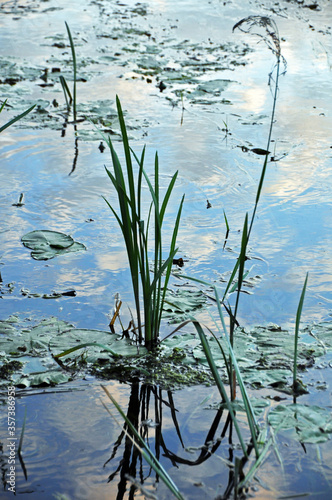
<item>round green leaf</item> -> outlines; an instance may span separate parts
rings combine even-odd
[[[73,238],[70,236],[60,232],[51,231],[47,230],[37,230],[28,233],[22,237],[22,241],[24,245],[29,248],[34,250],[38,250],[45,249],[51,247],[58,249],[62,249],[70,247],[74,242]]]
[[[70,252],[76,252],[82,250],[86,250],[86,247],[82,244],[74,241],[72,237],[63,233],[54,231],[44,230],[37,230],[28,233],[21,238],[23,245],[31,249],[32,250],[31,255],[35,260],[48,260],[54,258],[55,256]]]

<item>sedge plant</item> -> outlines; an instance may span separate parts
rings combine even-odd
[[[175,221],[168,253],[164,257],[162,231],[165,213],[178,173],[173,175],[165,193],[162,198],[159,180],[159,160],[156,152],[154,164],[154,182],[150,180],[144,168],[145,146],[139,159],[130,147],[125,121],[120,101],[117,95],[116,100],[118,116],[121,132],[126,166],[124,170],[110,138],[107,141],[111,153],[113,172],[105,166],[106,172],[116,191],[119,210],[105,198],[104,198],[119,224],[125,243],[129,264],[136,311],[138,341],[150,350],[155,346],[159,335],[162,311],[174,256],[177,252],[176,243],[184,198],[180,202]],[[143,195],[143,180],[148,187],[151,200],[147,214],[143,214],[143,206],[145,201]],[[137,174],[135,175],[133,159],[137,165]]]

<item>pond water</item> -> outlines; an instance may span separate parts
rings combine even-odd
[[[250,150],[266,147],[273,101],[272,93],[275,56],[260,39],[231,30],[235,23],[250,15],[271,16],[278,25],[282,53],[287,63],[286,72],[280,77],[271,155],[251,239],[248,266],[250,279],[242,296],[238,318],[243,327],[272,322],[293,330],[298,302],[306,273],[310,273],[302,317],[303,325],[332,319],[331,187],[332,183],[332,109],[331,92],[332,8],[330,0],[316,2],[236,0],[200,2],[196,0],[96,1],[17,1],[13,0],[0,5],[1,53],[0,64],[0,99],[9,102],[1,114],[1,124],[37,102],[38,108],[18,124],[0,134],[1,238],[0,320],[14,314],[37,320],[53,315],[80,328],[107,329],[116,293],[132,308],[127,259],[119,229],[102,196],[112,199],[114,194],[103,167],[112,165],[107,149],[101,153],[98,129],[111,134],[120,155],[119,128],[116,118],[115,97],[118,93],[125,111],[132,147],[137,152],[147,145],[147,170],[153,171],[154,152],[158,151],[162,181],[166,186],[176,169],[179,173],[166,223],[169,235],[182,193],[186,196],[178,239],[179,255],[186,261],[182,273],[222,284],[229,277],[239,252],[245,212],[252,212],[264,158]],[[98,382],[91,379],[59,392],[24,390],[17,402],[20,426],[27,406],[27,424],[23,451],[28,480],[21,470],[16,487],[23,498],[51,498],[52,494],[65,493],[70,498],[116,498],[120,471],[111,483],[107,481],[118,465],[120,453],[106,465],[119,431],[99,401],[106,398]],[[292,444],[290,454],[285,453],[289,437],[279,436],[283,468],[271,451],[249,493],[257,498],[274,498],[309,493],[312,498],[326,498],[332,487],[331,455],[328,444],[307,446],[306,454],[300,444]],[[200,465],[182,464],[178,467],[168,456],[162,462],[187,498],[222,498],[229,479],[229,470],[221,460],[230,459],[228,446]],[[216,391],[202,387],[173,393],[186,446],[201,446],[214,418],[215,410],[205,410],[200,403],[209,395],[214,403],[219,399]],[[66,233],[85,246],[87,251],[60,256],[48,261],[35,261],[21,242],[22,235],[41,228]],[[65,21],[69,24],[76,48],[79,80],[77,84],[78,117],[89,117],[77,125],[78,140],[72,122],[67,122],[65,101],[59,79],[61,73],[71,85],[72,66]],[[307,383],[325,383],[325,390],[304,396],[301,402],[321,405],[331,410],[331,374],[328,368],[307,373]],[[166,406],[162,433],[176,455],[182,446]],[[112,390],[125,409],[133,390],[131,386],[111,382]],[[76,295],[47,300],[39,295],[75,290]],[[144,467],[145,485],[154,492],[154,476]],[[167,490],[158,484],[157,498],[167,498]],[[231,229],[225,246],[225,211]],[[129,322],[131,314],[123,309],[124,322]],[[172,325],[164,324],[163,335],[171,331]],[[325,357],[321,366],[328,366],[332,358]],[[24,205],[16,206],[22,192]]]

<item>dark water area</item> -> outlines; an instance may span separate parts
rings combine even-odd
[[[102,196],[112,200],[115,196],[103,167],[112,165],[108,150],[100,151],[100,130],[111,136],[122,158],[114,96],[119,95],[124,109],[132,147],[138,153],[146,143],[148,173],[152,174],[155,150],[160,160],[161,181],[165,187],[176,170],[180,171],[165,224],[169,236],[181,195],[186,195],[178,239],[179,253],[186,263],[181,273],[224,286],[239,254],[245,212],[252,212],[264,158],[251,150],[266,147],[272,109],[275,57],[263,41],[231,29],[241,18],[254,15],[270,16],[278,26],[282,53],[288,65],[280,78],[270,159],[248,251],[249,276],[241,299],[238,319],[243,327],[274,323],[294,332],[296,310],[307,271],[309,278],[302,316],[303,326],[332,320],[331,190],[332,182],[332,106],[331,95],[332,7],[330,1],[197,1],[149,0],[143,3],[132,1],[21,1],[0,2],[0,104],[9,99],[0,116],[1,125],[36,102],[37,110],[0,135],[0,243],[0,320],[15,314],[35,322],[53,315],[80,328],[108,329],[116,293],[133,309],[127,258],[120,231]],[[28,479],[17,461],[17,493],[21,498],[98,499],[117,498],[121,471],[109,482],[124,452],[123,443],[108,463],[120,430],[100,402],[109,403],[98,381],[88,377],[85,381],[62,385],[58,389],[17,389],[17,427],[21,428],[26,407],[27,422],[22,453]],[[186,498],[223,498],[233,470],[231,464],[236,453],[228,433],[215,452],[199,465],[192,465],[202,451],[189,449],[202,446],[218,410],[205,407],[219,402],[216,388],[196,387],[173,392],[183,443],[179,439],[168,405],[163,408],[162,434],[168,449],[185,459],[178,463],[162,449],[161,461]],[[249,487],[249,495],[263,500],[309,494],[309,498],[326,499],[332,494],[331,443],[302,445],[282,430]],[[34,261],[20,240],[24,234],[40,229],[64,232],[86,246],[87,251],[63,255],[47,261]],[[327,354],[302,376],[311,389],[299,402],[331,409],[331,353]],[[73,33],[78,65],[77,101],[79,121],[76,128],[68,117],[59,74],[72,84],[72,65],[65,20]],[[161,499],[170,495],[145,463],[141,465],[146,489]],[[106,383],[123,408],[127,408],[133,387],[114,381]],[[7,416],[1,411],[1,434],[4,447],[0,460],[3,483],[8,466],[6,448]],[[252,394],[271,403],[260,416],[262,423],[280,395],[270,388]],[[75,295],[45,300],[42,295],[75,289]],[[160,442],[154,427],[149,429],[152,449]],[[221,435],[226,418],[224,414],[213,439]],[[162,336],[174,328],[164,322]],[[226,244],[225,212],[230,228]],[[0,498],[11,498],[4,485]],[[128,323],[131,315],[126,307],[123,320]],[[22,192],[24,205],[16,206]],[[137,491],[134,499],[145,497]],[[172,286],[182,283],[175,277]]]

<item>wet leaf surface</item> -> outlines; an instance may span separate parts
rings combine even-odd
[[[24,359],[25,365],[29,356],[46,361],[44,372],[58,368],[55,357],[69,350],[73,350],[59,359],[62,369],[82,373],[91,371],[99,376],[132,380],[133,376],[138,376],[150,383],[157,383],[166,388],[181,387],[198,383],[212,383],[206,359],[198,336],[192,332],[175,335],[163,341],[154,353],[149,354],[143,347],[138,347],[133,339],[122,338],[119,334],[93,329],[78,329],[66,322],[51,316],[33,327],[26,322],[13,324],[10,320],[0,322],[0,351],[2,355],[1,363],[4,364],[16,359]],[[271,387],[282,392],[291,393],[293,346],[293,335],[274,324],[267,327],[258,327],[248,332],[239,328],[235,333],[235,352],[241,372],[246,383],[255,388],[264,388]],[[311,367],[314,361],[326,352],[319,341],[314,341],[310,344],[302,341],[298,347],[299,368]],[[224,378],[226,374],[223,355],[215,338],[210,336],[208,341],[215,363]],[[332,324],[327,322],[322,327],[325,333],[331,334]],[[219,340],[227,353],[225,340]],[[33,363],[25,369],[36,369]]]
[[[280,404],[269,413],[268,420],[270,425],[276,430],[289,430],[292,438],[303,443],[322,443],[330,439],[332,431],[332,418],[330,412],[326,409],[311,405],[310,406],[298,404],[294,404],[286,405]]]
[[[201,291],[184,289],[179,288],[175,291],[171,289],[167,290],[164,308],[163,317],[170,323],[179,323],[188,318],[188,314],[196,311],[206,305],[207,301],[206,296]]]
[[[48,260],[53,258],[56,256],[71,252],[86,250],[86,247],[82,244],[74,241],[74,239],[70,236],[60,232],[45,230],[37,230],[28,233],[21,238],[23,245],[32,250],[31,255],[35,260]]]

